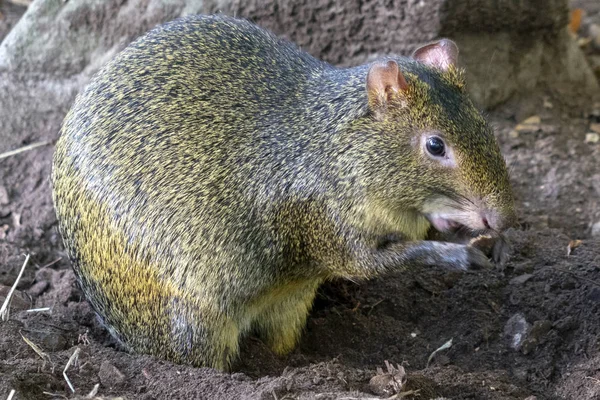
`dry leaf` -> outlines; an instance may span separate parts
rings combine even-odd
[[[520,123],[515,127],[515,130],[519,132],[528,131],[536,131],[540,129],[541,119],[539,116],[535,115],[530,117],[526,119]]]
[[[522,123],[522,124],[531,125],[538,125],[541,123],[541,119],[539,116],[535,115],[523,120]]]
[[[569,30],[572,34],[576,34],[580,28],[583,14],[583,10],[581,8],[577,8],[573,10],[572,10],[570,18],[569,29]]]
[[[377,375],[373,376],[369,382],[369,386],[372,392],[380,396],[391,396],[400,393],[407,380],[405,369],[401,365],[394,366],[386,360],[385,363],[388,371],[384,373],[382,369],[378,367],[377,370]]]
[[[571,255],[572,251],[576,248],[580,246],[582,243],[582,241],[580,240],[571,240],[568,245],[567,250],[567,256]]]

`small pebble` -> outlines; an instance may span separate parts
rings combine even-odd
[[[370,390],[375,394],[381,396],[389,397],[401,392],[403,387],[406,382],[407,378],[405,370],[400,364],[396,367],[386,361],[387,368],[387,372],[383,372],[382,368],[378,368],[377,374],[370,379],[369,386]]]
[[[5,187],[0,185],[0,205],[5,205],[9,204],[9,198],[7,190]]]
[[[56,351],[66,350],[69,346],[67,338],[63,334],[55,332],[44,332],[38,333],[39,343],[43,349],[55,352]]]
[[[525,119],[522,123],[522,124],[535,125],[537,125],[541,123],[541,119],[539,116],[535,115]]]
[[[533,116],[526,119],[517,125],[514,129],[517,133],[522,132],[535,132],[539,130],[540,129],[541,119],[539,116]]]
[[[526,273],[516,277],[510,280],[510,284],[522,285],[533,277],[533,275],[531,274]]]
[[[10,313],[16,313],[30,308],[32,304],[30,300],[23,292],[19,290],[15,290],[12,294],[10,306]],[[2,305],[11,289],[11,286],[7,286],[0,284],[0,305]]]
[[[552,326],[552,322],[548,320],[539,320],[534,322],[533,326],[530,331],[529,335],[530,337],[539,341],[544,336],[551,330]]]
[[[591,233],[592,237],[600,237],[600,220],[592,225]]]
[[[591,42],[593,46],[596,50],[600,50],[600,25],[598,25],[593,23],[589,26],[588,31],[588,33],[591,39]]]
[[[4,240],[6,238],[8,230],[9,230],[9,225],[5,224],[1,226],[0,227],[0,240]]]
[[[41,282],[37,282],[26,291],[29,295],[33,297],[37,297],[41,295],[44,291],[46,291],[49,285],[49,281],[39,281]]]
[[[593,132],[589,132],[591,133],[587,133],[585,139],[585,143],[598,143],[600,140],[600,134]]]
[[[595,303],[600,302],[600,287],[594,287],[588,294],[586,297],[587,297],[587,299]]]
[[[526,338],[532,326],[527,322],[525,318],[521,313],[517,313],[512,316],[506,323],[504,328],[504,332],[505,336],[509,338],[510,342],[510,346],[515,350],[519,350],[523,345]]]
[[[530,261],[526,261],[522,263],[515,265],[514,270],[515,273],[520,275],[525,274],[529,274],[534,271],[534,264]]]
[[[565,332],[574,329],[578,326],[578,324],[575,319],[571,316],[567,316],[555,322],[554,327],[560,332]]]
[[[529,354],[535,350],[538,344],[538,341],[531,338],[529,338],[524,340],[520,349],[523,354],[525,355]]]
[[[100,367],[98,374],[101,383],[104,387],[111,388],[118,386],[124,383],[125,379],[125,375],[118,369],[108,361],[103,361]]]

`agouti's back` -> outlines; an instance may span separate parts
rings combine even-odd
[[[337,70],[246,21],[218,16],[195,16],[169,23],[137,40],[100,71],[79,97],[65,120],[57,146],[52,179],[59,226],[84,293],[112,333],[128,348],[181,362],[225,368],[237,351],[239,335],[254,328],[275,351],[282,354],[293,348],[320,282],[334,276],[370,276],[392,268],[369,266],[364,256],[381,235],[397,234],[408,239],[422,239],[430,224],[419,206],[426,203],[426,191],[412,187],[426,176],[409,156],[411,146],[399,139],[420,127],[415,115],[395,124],[377,117],[366,81],[371,66]],[[427,83],[438,92],[428,97],[443,114],[442,99],[459,110],[472,108],[451,72],[447,76],[413,60],[398,58],[394,61],[407,75],[410,84]],[[492,151],[491,169],[505,168],[492,135],[474,141]],[[496,171],[499,183],[488,187],[497,198],[507,199],[503,171]],[[485,122],[475,112],[468,124],[485,131]],[[512,205],[497,202],[496,214],[510,215]],[[374,189],[369,182],[389,182],[389,188]],[[388,201],[393,191],[399,193],[396,205],[391,208]],[[447,191],[428,187],[432,199]],[[444,127],[444,119],[435,117],[428,123]],[[382,135],[376,141],[361,137],[364,133]],[[397,145],[391,135],[398,134]]]

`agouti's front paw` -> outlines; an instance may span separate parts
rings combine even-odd
[[[451,270],[473,270],[485,268],[491,268],[492,264],[486,255],[482,251],[475,247],[467,245],[443,242],[436,242],[436,251],[437,249],[435,264]]]
[[[486,235],[481,235],[470,240],[469,244],[474,247],[480,250],[489,257],[491,257],[494,262],[501,267],[505,265],[509,257],[510,245],[503,235],[492,236]]]
[[[487,255],[477,248],[469,245],[466,246],[468,264],[465,269],[475,269],[492,268],[492,263],[489,259]]]

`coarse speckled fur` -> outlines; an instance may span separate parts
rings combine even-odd
[[[276,353],[283,354],[295,347],[318,287],[323,281],[334,277],[365,278],[417,264],[459,268],[483,255],[476,250],[460,244],[423,241],[430,225],[421,208],[431,199],[475,199],[508,221],[515,218],[506,167],[490,128],[465,95],[461,73],[454,68],[442,72],[408,58],[394,57],[410,86],[392,98],[386,109],[374,113],[374,99],[364,85],[370,64],[341,70],[318,60],[246,21],[220,16],[192,16],[159,27],[134,42],[99,72],[77,99],[64,124],[56,150],[52,178],[54,198],[60,229],[83,291],[110,331],[129,349],[182,363],[226,369],[238,350],[239,336],[254,329]],[[458,169],[443,168],[422,153],[414,138],[426,129],[441,132],[457,157]],[[401,238],[388,244],[387,237]]]

